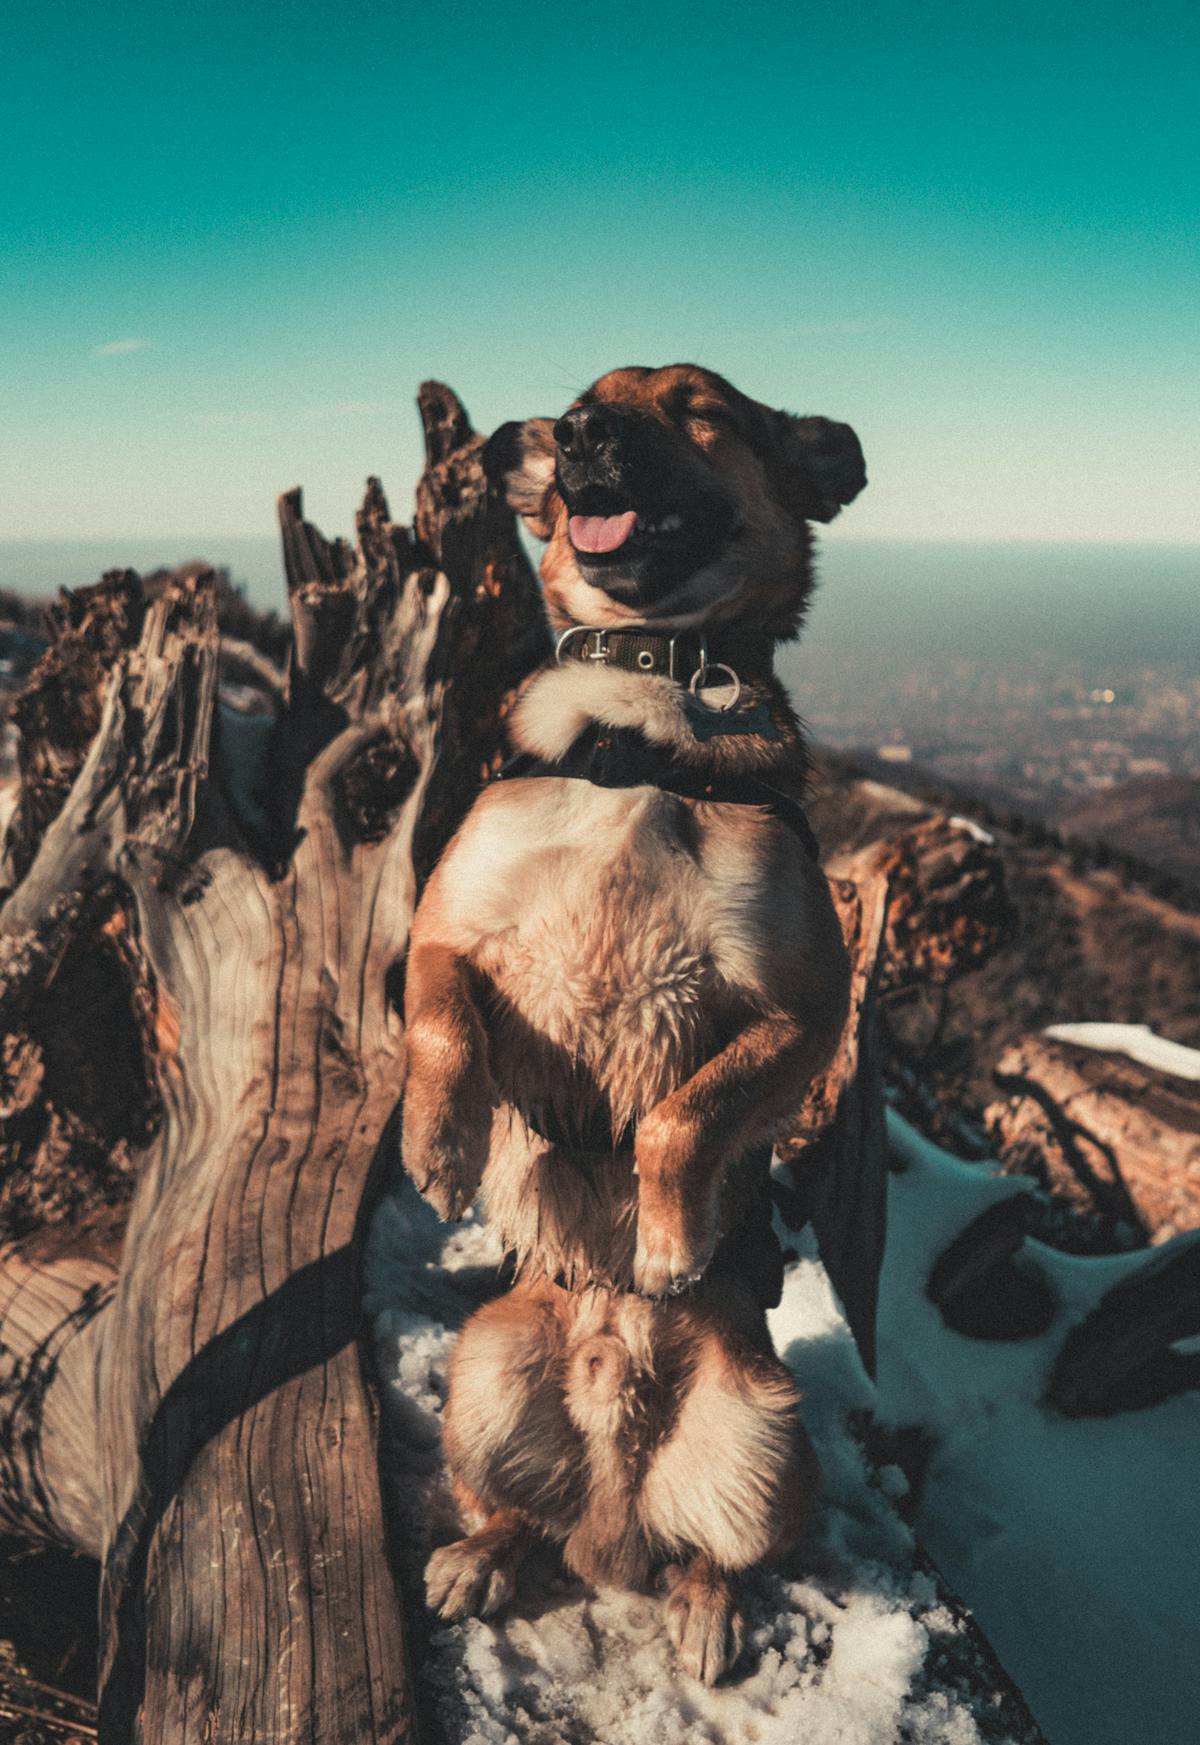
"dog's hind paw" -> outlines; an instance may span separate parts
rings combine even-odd
[[[481,1543],[473,1536],[437,1549],[430,1558],[425,1571],[426,1598],[429,1608],[448,1621],[456,1621],[472,1615],[483,1617],[492,1615],[511,1599],[515,1589],[515,1571],[512,1558],[493,1544]]]
[[[683,1672],[707,1685],[713,1685],[734,1666],[742,1649],[746,1627],[729,1578],[703,1560],[698,1560],[686,1569],[675,1567],[665,1572],[670,1591],[666,1603],[666,1626]]]

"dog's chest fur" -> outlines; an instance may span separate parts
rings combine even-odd
[[[543,777],[499,783],[482,797],[443,867],[443,889],[459,929],[471,931],[469,955],[498,996],[497,1023],[502,1058],[506,1034],[517,1049],[509,1091],[519,1107],[531,1100],[529,1047],[541,1040],[575,1067],[575,1095],[587,1080],[611,1103],[616,1127],[646,1110],[695,1069],[736,989],[738,1006],[752,1003],[761,985],[764,935],[764,837],[778,828],[753,807],[694,804],[650,786],[608,789],[583,780]],[[540,755],[559,755],[593,721],[689,732],[672,685],[627,674],[595,675],[552,671],[535,682],[516,721],[517,737]],[[551,1087],[533,1086],[535,1101]]]
[[[490,1067],[501,1098],[484,1187],[492,1217],[518,1251],[567,1276],[623,1276],[629,1267],[637,1191],[628,1144],[564,1144],[564,1136],[588,1128],[597,1112],[614,1136],[663,1099],[717,1050],[746,1012],[765,1000],[778,938],[781,860],[801,855],[781,826],[755,806],[698,803],[650,786],[608,788],[583,780],[541,776],[497,783],[483,794],[438,869],[438,903],[448,935],[480,975],[487,991]],[[518,744],[540,757],[557,758],[593,723],[638,728],[657,741],[691,735],[674,685],[632,674],[551,671],[534,681],[514,724]]]

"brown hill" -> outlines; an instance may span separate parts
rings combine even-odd
[[[962,1116],[971,1124],[994,1097],[993,1069],[1006,1047],[1055,1022],[1102,1020],[1146,1023],[1168,1039],[1200,1047],[1200,916],[1128,880],[1120,868],[1089,865],[1045,832],[1016,834],[991,825],[1017,921],[1012,940],[980,968],[941,990],[921,986],[884,1001],[890,1051],[932,1095],[944,1116],[943,1136],[962,1144]],[[866,777],[843,755],[822,750],[817,756],[811,819],[826,858],[895,833],[936,809],[928,802]],[[927,1126],[938,1127],[937,1110]]]
[[[1163,868],[1200,887],[1200,777],[1167,775],[1144,776],[1092,794],[1060,809],[1050,821],[1067,840],[1102,844],[1121,854],[1130,855],[1151,866]]]

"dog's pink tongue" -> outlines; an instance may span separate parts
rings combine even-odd
[[[631,510],[617,515],[605,516],[571,516],[568,525],[570,540],[577,550],[592,552],[610,552],[623,544],[633,530],[636,520],[636,512]]]

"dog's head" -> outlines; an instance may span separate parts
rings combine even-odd
[[[753,401],[714,373],[688,364],[660,368],[628,367],[605,374],[557,420],[537,418],[500,427],[487,444],[483,461],[489,477],[538,538],[548,541],[540,570],[553,626],[648,622],[676,628],[746,619],[777,638],[795,634],[812,587],[810,520],[830,521],[867,483],[862,453],[851,427],[820,417],[797,417]]]

